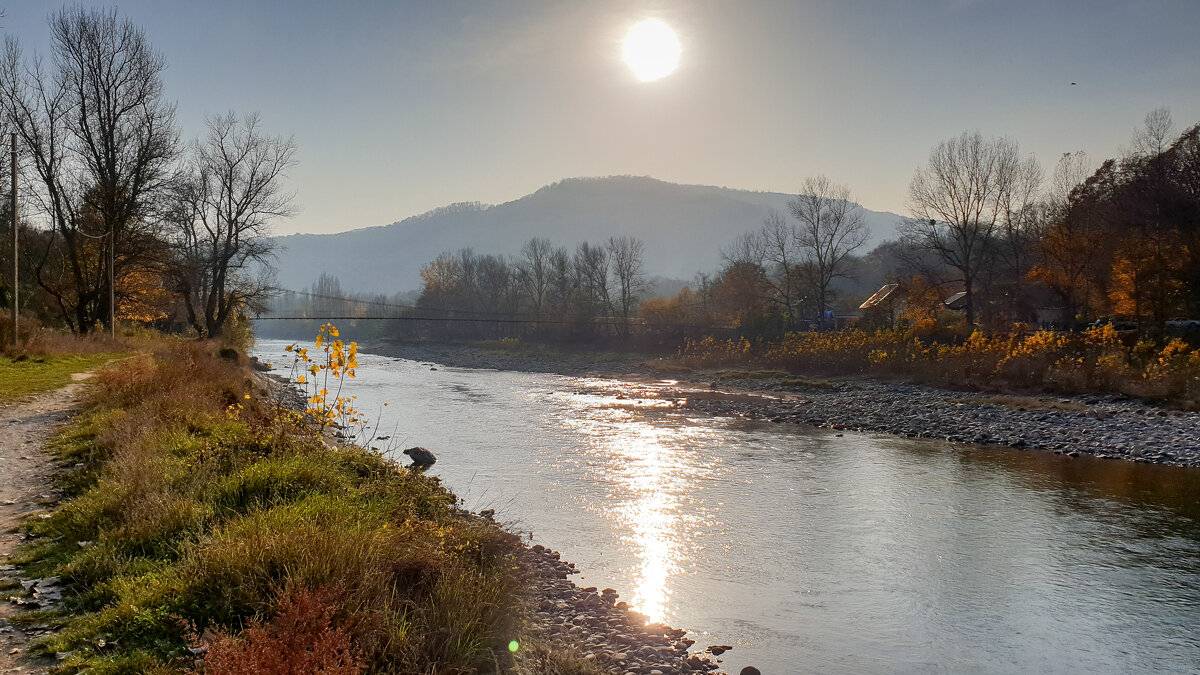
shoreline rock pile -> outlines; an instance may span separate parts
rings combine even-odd
[[[685,675],[697,673],[719,673],[717,664],[704,655],[688,653],[694,642],[685,637],[686,631],[659,624],[647,624],[645,616],[633,611],[623,602],[618,602],[618,593],[612,589],[580,588],[569,579],[570,575],[577,573],[572,563],[562,561],[559,554],[540,545],[524,548],[522,562],[530,573],[538,603],[533,609],[533,630],[545,641],[573,647],[581,651],[584,658],[610,671],[627,675]]]

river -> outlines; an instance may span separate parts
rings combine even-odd
[[[1089,672],[1193,672],[1200,668],[1200,474],[1198,470],[797,427],[706,416],[680,409],[661,397],[670,384],[453,368],[363,353],[349,392],[382,430],[392,451],[419,444],[438,455],[435,473],[474,510],[494,508],[498,517],[580,567],[579,585],[616,588],[624,600],[652,619],[691,631],[697,648],[729,643],[723,667],[734,673],[750,663],[766,673]],[[260,341],[252,352],[264,360],[286,365],[282,341]]]

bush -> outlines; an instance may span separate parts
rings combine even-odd
[[[248,673],[264,675],[305,675],[318,672],[333,675],[354,675],[365,671],[364,663],[352,646],[349,634],[341,627],[332,625],[337,606],[333,601],[333,594],[327,590],[313,592],[300,587],[282,599],[273,618],[268,623],[253,622],[240,637],[223,629],[217,629],[206,643],[193,633],[192,642],[194,649],[207,651],[201,671],[207,675],[242,675]]]

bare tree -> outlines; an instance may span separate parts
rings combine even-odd
[[[607,250],[602,246],[594,246],[585,241],[578,245],[574,254],[575,275],[585,296],[584,310],[588,318],[594,317],[598,314],[607,315],[611,308],[611,296],[609,290],[609,277],[610,263]]]
[[[771,268],[766,276],[767,282],[774,290],[783,308],[786,328],[790,329],[795,325],[796,314],[798,273],[802,253],[798,250],[799,232],[784,214],[774,209],[770,209],[757,235],[757,249],[765,268],[769,264]]]
[[[646,283],[644,271],[644,245],[641,240],[631,237],[610,237],[607,246],[609,258],[612,264],[612,271],[617,283],[617,301],[622,320],[622,331],[628,335],[630,318],[642,295],[646,290]]]
[[[569,252],[564,247],[554,247],[548,255],[549,279],[549,285],[553,311],[564,317],[569,313],[571,305],[572,295],[576,285],[576,279],[574,275]]]
[[[546,297],[551,281],[551,268],[550,264],[551,250],[551,244],[548,238],[533,237],[521,249],[521,256],[517,264],[518,269],[533,306],[536,320],[541,320]]]
[[[1144,119],[1143,126],[1135,131],[1129,153],[1134,157],[1154,157],[1163,153],[1169,147],[1174,136],[1174,126],[1171,111],[1163,106],[1148,113]]]
[[[263,134],[257,113],[239,118],[232,112],[207,119],[208,135],[193,144],[191,162],[179,186],[174,236],[177,259],[173,267],[178,291],[183,297],[190,321],[200,334],[217,338],[233,312],[243,309],[257,310],[271,291],[272,283],[264,263],[271,258],[274,246],[268,235],[270,220],[293,215],[292,194],[282,191],[282,182],[295,163],[295,145],[292,139]]]
[[[59,84],[72,102],[65,124],[72,138],[70,147],[80,163],[83,207],[95,214],[98,227],[107,235],[114,252],[111,273],[120,278],[124,273],[144,266],[158,248],[155,207],[171,178],[171,165],[179,151],[179,135],[175,125],[175,107],[164,98],[162,75],[167,66],[161,55],[152,49],[142,29],[127,19],[120,19],[115,10],[74,8],[67,8],[50,17],[52,48]],[[102,296],[101,307],[108,309],[107,297]],[[107,323],[106,311],[100,317]]]
[[[788,203],[792,215],[800,222],[796,232],[797,243],[807,256],[806,262],[816,296],[819,324],[825,326],[825,315],[830,299],[830,285],[834,279],[845,276],[847,271],[846,262],[850,255],[865,243],[869,235],[860,205],[852,201],[849,187],[835,184],[823,175],[805,179],[797,197]]]
[[[27,150],[34,178],[26,188],[37,214],[47,221],[52,234],[33,262],[35,280],[57,303],[64,319],[75,331],[87,332],[97,320],[108,321],[110,271],[116,279],[161,265],[156,205],[171,177],[170,168],[179,148],[173,106],[164,100],[161,74],[166,67],[160,55],[152,50],[142,30],[113,11],[70,8],[50,16],[52,63],[48,67],[37,55],[26,61],[16,40],[8,39],[0,71],[0,106]],[[111,262],[104,249],[116,250]]]
[[[1004,212],[999,230],[999,239],[996,251],[998,259],[1002,262],[1004,275],[1011,285],[1011,290],[1008,295],[1008,308],[1011,314],[1023,303],[1023,283],[1031,267],[1031,261],[1036,249],[1036,243],[1044,225],[1046,210],[1040,199],[1043,171],[1039,163],[1031,158],[1018,166],[1012,190],[1005,196]]]
[[[935,252],[947,265],[956,270],[965,292],[966,317],[969,327],[974,325],[976,309],[976,283],[989,260],[997,228],[1019,183],[1021,166],[1034,160],[1021,160],[1017,143],[1007,139],[986,139],[978,131],[968,132],[942,142],[932,149],[928,164],[915,172],[909,188],[909,207],[912,217],[901,225],[904,236],[917,247]]]

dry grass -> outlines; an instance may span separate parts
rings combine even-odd
[[[897,377],[937,386],[987,390],[1106,394],[1120,394],[1158,399],[1184,407],[1200,407],[1200,351],[1176,338],[1165,343],[1144,341],[1128,344],[1110,324],[1078,333],[1028,332],[988,335],[977,332],[958,340],[943,341],[912,332],[894,331],[791,334],[779,341],[750,343],[747,339],[687,341],[680,352],[680,363],[694,367],[738,367],[750,369],[783,368],[793,374],[888,377]]]
[[[82,464],[61,477],[72,497],[53,516],[32,526],[39,539],[24,552],[29,574],[62,576],[74,592],[66,628],[43,645],[47,651],[71,654],[60,666],[66,672],[116,673],[159,672],[191,666],[186,625],[223,635],[231,664],[265,650],[290,595],[297,589],[325,589],[329,622],[319,631],[344,633],[355,656],[367,670],[410,673],[487,672],[514,667],[506,644],[519,635],[523,611],[522,582],[513,558],[520,539],[488,522],[466,516],[436,478],[415,474],[361,447],[330,445],[297,414],[279,410],[243,364],[219,357],[211,345],[162,340],[145,353],[99,374],[89,411],[64,432],[55,446],[67,465]]]

